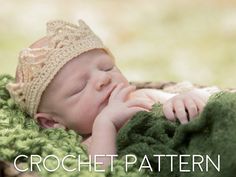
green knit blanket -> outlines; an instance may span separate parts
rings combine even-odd
[[[138,161],[133,165],[137,168],[145,170],[148,176],[169,177],[235,177],[236,169],[236,93],[221,92],[211,97],[203,112],[193,121],[185,125],[181,125],[177,122],[175,123],[167,121],[162,112],[161,105],[154,105],[152,113],[144,112],[140,112],[134,116],[132,120],[124,127],[120,131],[117,139],[118,151],[120,156],[124,156],[127,154],[134,154]],[[171,160],[170,155],[172,155],[173,160],[171,166]],[[210,158],[214,162],[210,164]],[[202,163],[198,165],[195,164],[202,161]],[[164,157],[159,155],[167,155]],[[161,160],[159,162],[157,157]],[[144,158],[146,154],[147,158]]]
[[[152,176],[169,177],[204,176],[233,177],[236,169],[236,94],[224,92],[213,96],[208,103],[203,112],[197,119],[186,125],[182,125],[167,121],[163,115],[160,105],[154,105],[152,112],[139,112],[119,131],[117,139],[118,156],[113,163],[113,169],[110,167],[103,173],[96,172],[96,167],[91,164],[91,170],[85,165],[78,169],[78,158],[67,158],[63,165],[59,164],[58,168],[53,173],[47,169],[55,169],[59,163],[56,159],[48,156],[53,155],[61,159],[67,155],[79,156],[81,162],[90,162],[85,148],[81,144],[82,138],[72,130],[66,131],[62,129],[42,129],[37,125],[33,119],[28,116],[15,105],[4,86],[13,78],[8,75],[0,75],[0,160],[7,161],[13,163],[16,158],[20,155],[24,155],[28,158],[18,158],[17,165],[22,169],[31,168],[41,176],[68,176],[72,177],[77,176],[86,177],[90,176],[113,177],[121,177],[125,176],[136,177]],[[30,159],[31,155],[37,155],[46,160],[45,164],[41,163],[37,166],[32,164],[30,160],[35,161],[40,161],[35,157]],[[206,170],[206,157],[209,157],[208,162],[208,169]],[[77,170],[70,172],[66,171],[65,169],[71,169],[75,168]],[[218,161],[220,155],[220,171],[216,171],[219,166]],[[172,155],[172,162],[168,155]],[[193,159],[197,161],[193,165]],[[182,159],[181,163],[179,159]]]

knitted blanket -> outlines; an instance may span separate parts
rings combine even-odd
[[[119,131],[117,140],[118,156],[110,167],[103,173],[97,171],[96,166],[91,165],[91,168],[85,165],[78,169],[78,158],[67,158],[61,166],[62,162],[61,160],[58,166],[58,160],[53,155],[60,159],[68,155],[79,157],[82,162],[90,162],[85,148],[81,144],[82,138],[72,130],[66,131],[62,129],[41,129],[34,120],[19,109],[10,98],[5,86],[13,78],[8,75],[0,75],[0,161],[12,163],[20,155],[24,155],[24,158],[18,158],[16,164],[19,169],[27,169],[35,172],[37,176],[55,177],[62,176],[77,176],[86,177],[90,176],[113,177],[132,176],[130,177],[159,176],[181,176],[224,176],[229,177],[233,176],[236,171],[236,155],[235,151],[236,147],[236,94],[226,92],[212,97],[201,115],[195,120],[186,125],[181,125],[167,121],[164,117],[160,105],[154,105],[152,112],[141,112],[137,114]],[[193,160],[189,158],[196,154],[195,168],[193,172],[192,166]],[[208,171],[206,171],[206,158],[207,154],[209,157]],[[158,155],[167,155],[168,158],[161,157],[158,162]],[[220,171],[217,171],[219,157],[220,155]],[[182,167],[179,159],[179,155],[182,155]],[[41,163],[32,165],[32,161]],[[64,170],[66,169],[77,169],[73,171]],[[172,155],[172,162],[168,155]],[[200,163],[203,159],[204,163]],[[34,155],[34,158],[30,158]]]
[[[145,171],[148,176],[169,177],[226,177],[234,177],[236,172],[236,93],[222,92],[212,96],[201,114],[193,121],[185,125],[181,125],[177,122],[173,123],[166,120],[162,112],[161,105],[154,105],[152,112],[140,112],[134,116],[130,122],[120,130],[117,141],[119,155],[124,156],[127,154],[134,154],[137,160],[129,160],[136,163],[130,168],[138,168]]]

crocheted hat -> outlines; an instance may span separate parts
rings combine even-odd
[[[46,88],[55,76],[60,69],[69,61],[75,57],[87,51],[98,48],[103,49],[111,55],[110,51],[106,48],[102,42],[86,24],[81,20],[79,20],[79,26],[74,24],[59,20],[56,20],[47,22],[47,45],[39,48],[27,48],[22,50],[19,55],[19,62],[17,68],[17,75],[15,83],[9,83],[6,87],[14,101],[18,104],[23,111],[26,111],[29,115],[33,117],[37,112],[41,97]]]

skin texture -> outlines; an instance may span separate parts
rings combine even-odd
[[[129,85],[127,80],[116,66],[113,58],[101,49],[93,49],[78,56],[71,60],[60,70],[44,92],[37,113],[35,117],[41,126],[47,128],[58,128],[73,129],[84,137],[83,143],[87,146],[89,155],[106,154],[116,154],[116,150],[115,141],[117,133],[122,126],[136,113],[140,111],[149,111],[154,103],[159,102],[163,104],[163,111],[167,119],[174,121],[178,118],[181,123],[186,123],[192,119],[201,112],[207,100],[210,95],[205,90],[197,89],[178,95],[163,92],[159,90],[147,89],[136,90],[134,86]],[[43,38],[30,46],[31,48],[40,47],[47,45],[47,38]],[[103,163],[102,168],[105,168],[110,162],[109,158],[102,157],[98,160]]]
[[[61,124],[66,125],[67,128],[75,130],[81,134],[90,134],[92,131],[93,122],[96,117],[107,104],[109,95],[119,83],[123,83],[125,86],[129,86],[128,82],[115,65],[113,59],[102,50],[96,49],[80,55],[72,60],[63,67],[51,83],[44,94],[39,109],[40,112],[48,113],[48,118],[60,123]],[[46,120],[42,120],[43,115],[40,120],[42,124],[47,126]],[[36,116],[40,119],[40,113]],[[50,123],[48,127],[50,127]]]

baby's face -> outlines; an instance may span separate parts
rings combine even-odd
[[[116,85],[120,83],[124,83],[128,86],[128,82],[116,66],[111,56],[101,49],[95,49],[88,52],[84,53],[68,62],[58,73],[49,85],[43,95],[40,104],[38,112],[44,112],[52,115],[54,121],[59,122],[64,125],[69,129],[73,129],[81,134],[87,134],[91,133],[94,120],[101,111],[108,103],[109,96]]]

